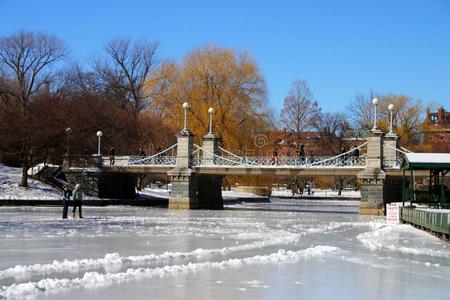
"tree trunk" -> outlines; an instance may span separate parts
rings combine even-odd
[[[28,160],[26,159],[24,159],[22,163],[22,176],[20,186],[24,187],[28,187],[28,170],[29,166],[28,165]]]

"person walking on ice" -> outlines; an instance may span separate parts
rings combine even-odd
[[[79,218],[83,218],[82,215],[82,195],[81,186],[80,184],[76,184],[73,194],[74,205],[72,213],[72,217],[75,218],[75,214],[77,206],[79,209]]]
[[[69,206],[70,198],[72,195],[72,193],[67,184],[64,184],[63,187],[63,194],[62,192],[63,198],[63,219],[67,219],[68,211]]]

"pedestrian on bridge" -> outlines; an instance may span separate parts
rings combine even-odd
[[[342,167],[343,166],[345,166],[347,162],[347,153],[346,155],[347,150],[343,147],[341,149],[341,156],[340,158]]]
[[[115,161],[115,148],[113,147],[111,147],[110,152],[110,158],[109,156],[110,165],[114,165]]]
[[[310,156],[309,160],[311,164],[315,162],[315,155],[314,151],[312,151],[310,152]]]
[[[274,165],[278,164],[278,151],[275,149],[273,152],[271,160],[272,160],[272,165]]]
[[[73,192],[73,196],[74,204],[72,213],[72,217],[75,218],[75,214],[77,206],[79,209],[79,218],[83,218],[82,215],[82,196],[81,185],[77,183]]]
[[[141,146],[139,156],[141,157],[145,157],[146,156],[146,152],[145,151]]]
[[[355,145],[353,150],[352,153],[353,158],[352,163],[354,165],[358,163],[358,159],[360,155],[360,152],[357,146],[358,145]]]
[[[299,155],[299,164],[304,164],[305,162],[305,154],[304,145],[302,144],[300,148]]]
[[[63,187],[63,194],[62,192],[63,200],[63,219],[67,219],[68,210],[70,201],[70,197],[72,196],[72,192],[67,184],[64,184]]]

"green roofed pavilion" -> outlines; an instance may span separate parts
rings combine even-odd
[[[445,177],[448,173],[450,169],[450,153],[406,153],[404,156],[401,167],[403,171],[402,198],[403,206],[405,201],[409,201],[411,205],[419,199],[425,197],[428,206],[438,208],[446,208],[450,207],[450,190],[445,184]],[[430,172],[428,190],[423,190],[416,189],[415,185],[414,170],[429,170]],[[405,172],[409,170],[408,174]]]

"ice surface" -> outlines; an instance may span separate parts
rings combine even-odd
[[[287,205],[276,202],[254,205],[240,205],[240,210],[206,211],[172,211],[164,209],[123,207],[85,207],[85,219],[61,220],[61,208],[0,207],[0,298],[61,299],[189,299],[228,299],[232,298],[263,299],[439,299],[450,292],[450,245],[445,242],[407,225],[389,225],[381,218],[338,213],[343,207],[334,206],[334,213],[318,213],[304,212],[293,209],[278,211],[278,207]]]

